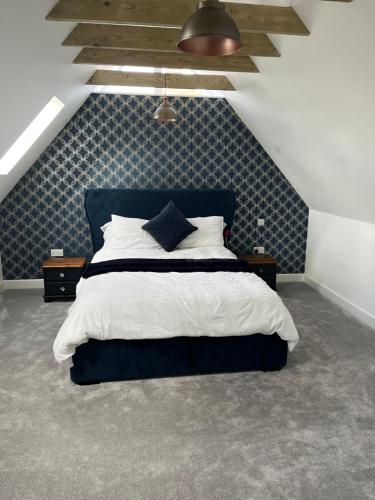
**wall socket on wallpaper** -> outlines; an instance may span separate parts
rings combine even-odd
[[[264,254],[265,252],[265,248],[263,247],[254,247],[253,251],[255,255],[256,254]]]
[[[63,249],[51,249],[51,257],[62,257],[64,256],[64,252]]]

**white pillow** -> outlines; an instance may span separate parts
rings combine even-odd
[[[115,215],[111,215],[112,221],[106,224],[101,228],[103,232],[104,244],[103,248],[107,249],[111,248],[140,249],[159,249],[162,247],[141,227],[148,221],[144,219],[130,218]]]
[[[109,222],[104,225],[100,227],[101,230],[104,234],[106,230],[110,227],[111,223],[112,222]]]
[[[177,249],[195,248],[199,247],[216,246],[223,246],[224,242],[223,231],[225,227],[224,218],[221,216],[211,216],[207,217],[187,218],[187,220],[198,229],[185,238],[177,247]]]
[[[103,248],[115,248],[148,249],[161,249],[161,246],[141,227],[148,221],[144,219],[130,218],[115,215],[111,215],[112,221],[101,227],[103,232],[104,242]],[[188,218],[187,220],[198,229],[182,241],[177,247],[177,249],[182,249],[212,246],[224,246],[223,232],[225,225],[223,216],[210,216],[206,217]]]

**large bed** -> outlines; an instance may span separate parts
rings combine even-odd
[[[103,230],[114,215],[127,218],[152,219],[171,200],[187,218],[218,216],[224,217],[226,233],[231,229],[236,207],[235,194],[229,190],[177,190],[88,189],[85,196],[85,208],[91,231],[94,253],[90,269],[77,286],[77,298],[59,332],[54,344],[54,352],[58,363],[69,362],[72,381],[79,384],[146,378],[257,370],[270,371],[279,370],[286,365],[288,350],[292,350],[298,341],[298,335],[289,312],[277,294],[260,278],[243,267],[234,254],[223,245],[180,248],[168,253],[158,248],[139,248],[103,247]]]

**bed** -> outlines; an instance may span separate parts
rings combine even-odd
[[[106,270],[94,275],[87,274],[77,287],[77,297],[54,343],[55,356],[58,362],[69,362],[71,379],[74,383],[83,385],[111,381],[256,370],[269,371],[279,370],[287,364],[288,346],[291,351],[298,341],[298,335],[291,316],[276,293],[254,274],[246,271],[226,246],[195,248],[174,251],[167,255],[160,250],[132,250],[120,248],[103,248],[103,228],[113,215],[151,220],[171,199],[187,218],[223,216],[227,232],[232,225],[236,207],[235,194],[229,190],[153,189],[88,189],[85,195],[85,209],[91,232],[94,254],[91,266]],[[216,269],[198,267],[207,262]]]

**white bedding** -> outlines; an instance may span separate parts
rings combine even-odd
[[[291,316],[278,295],[261,279],[252,273],[232,272],[157,273],[153,272],[113,272],[81,280],[77,288],[77,299],[71,307],[67,318],[61,328],[54,343],[54,354],[58,362],[63,362],[73,355],[77,346],[86,342],[91,338],[103,340],[116,339],[153,339],[180,336],[235,336],[259,333],[270,335],[277,332],[282,339],[288,341],[289,349],[293,349],[298,341],[298,335]],[[93,262],[127,258],[192,258],[198,259],[215,258],[236,259],[235,255],[223,246],[175,250],[169,253],[158,249],[141,250],[101,249],[94,257]]]

